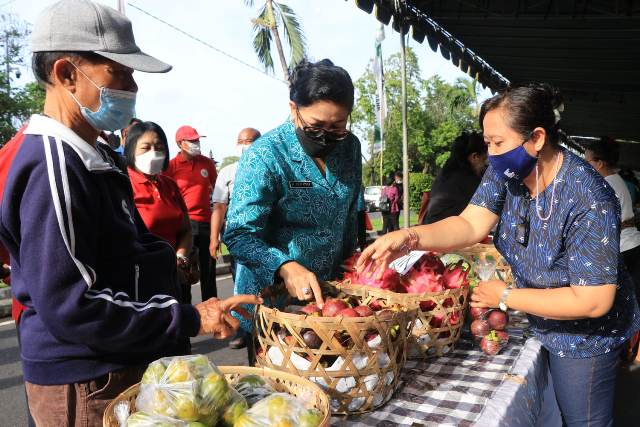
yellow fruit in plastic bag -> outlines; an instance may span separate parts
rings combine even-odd
[[[304,410],[299,416],[298,421],[298,427],[315,427],[319,426],[323,418],[323,414],[319,410],[315,409]]]
[[[287,399],[286,400],[284,396],[276,395],[271,396],[266,404],[267,413],[267,417],[272,421],[274,421],[284,417],[287,415],[290,409],[290,405]]]
[[[167,416],[173,415],[171,408],[167,399],[164,393],[160,390],[156,390],[153,394],[152,406],[153,412],[159,414]]]
[[[176,359],[171,362],[168,366],[165,372],[165,378],[168,383],[173,383],[184,382],[192,379],[191,374],[188,363],[184,360]]]
[[[240,417],[248,409],[248,405],[245,399],[240,396],[238,400],[233,401],[230,405],[225,408],[223,415],[223,422],[224,426],[233,427],[235,423]]]
[[[176,412],[176,417],[182,420],[189,421],[197,421],[199,417],[198,410],[195,401],[191,400],[186,397],[180,397],[174,400],[174,404]]]
[[[294,427],[295,425],[291,419],[285,418],[284,419],[280,419],[280,420],[276,422],[271,424],[271,427]]]
[[[223,375],[213,372],[203,379],[201,383],[200,393],[204,402],[209,406],[216,408],[220,408],[225,407],[231,396],[231,389]]]
[[[255,415],[249,415],[247,412],[238,418],[234,424],[234,427],[265,427],[269,425],[256,419]]]
[[[155,384],[159,382],[165,372],[166,368],[159,360],[150,364],[146,370],[141,380],[141,384]]]

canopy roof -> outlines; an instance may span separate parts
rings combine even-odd
[[[426,41],[434,51],[439,50],[444,57],[494,92],[510,82],[543,81],[553,84],[562,91],[565,101],[563,128],[571,135],[594,136],[607,135],[617,139],[640,141],[640,0],[399,0],[355,0],[358,7],[374,15],[385,24],[391,22],[398,32],[401,27],[419,42]],[[400,13],[394,17],[395,3],[400,3]],[[634,161],[640,166],[640,158]]]

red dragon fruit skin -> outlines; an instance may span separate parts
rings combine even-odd
[[[434,314],[430,321],[430,326],[434,327],[435,328],[441,328],[446,317],[447,316],[443,313],[437,313],[435,314]]]
[[[444,287],[442,281],[442,277],[433,270],[412,270],[409,274],[405,281],[405,288],[407,293],[411,293],[440,292],[444,290]]]
[[[349,279],[352,283],[397,292],[403,292],[404,290],[400,285],[400,276],[395,270],[388,268],[384,271],[381,279],[377,279],[377,272],[371,272],[372,264],[370,264],[363,270],[362,274],[359,274],[355,271],[349,271],[344,274],[344,280]],[[355,258],[355,256],[350,258],[350,259]]]
[[[442,277],[445,288],[450,289],[457,289],[463,286],[467,286],[468,282],[467,277],[470,271],[464,269],[464,261],[460,260],[453,268],[447,268],[444,272]]]

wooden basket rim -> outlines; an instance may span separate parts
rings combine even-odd
[[[367,323],[374,319],[384,322],[389,322],[393,319],[383,319],[375,314],[364,317],[353,317],[337,316],[333,317],[317,316],[306,314],[298,314],[286,312],[273,307],[268,307],[264,305],[259,305],[257,311],[255,312],[262,311],[271,315],[276,315],[284,319],[295,321],[303,321],[308,318],[315,322],[332,324],[348,322],[349,323]],[[399,315],[405,315],[412,316],[414,309],[405,309],[395,312]]]
[[[312,390],[321,403],[322,409],[324,416],[319,426],[326,427],[330,427],[331,408],[328,397],[326,394],[318,385],[307,379],[287,372],[279,371],[274,369],[262,367],[236,366],[231,365],[229,366],[217,366],[221,373],[225,375],[237,374],[242,375],[257,375],[261,377],[272,378],[288,381],[302,385]],[[112,427],[108,424],[107,415],[113,412],[116,403],[123,400],[127,400],[138,392],[140,382],[129,387],[109,403],[105,409],[103,416],[103,427]]]
[[[391,291],[386,289],[374,288],[361,284],[352,282],[348,279],[344,281],[337,284],[338,287],[353,287],[356,289],[361,289],[375,296],[374,294],[381,293],[381,294],[388,293],[399,296],[405,296],[415,298],[426,296],[434,297],[439,296],[447,296],[452,293],[460,292],[463,287],[453,289],[449,288],[439,292],[410,293],[406,293]]]

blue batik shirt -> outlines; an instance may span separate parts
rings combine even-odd
[[[321,281],[335,278],[344,259],[351,255],[356,245],[358,195],[361,190],[361,152],[359,139],[352,135],[338,145],[325,159],[326,167],[324,176],[311,157],[306,154],[298,141],[293,123],[289,121],[261,137],[242,155],[236,176],[228,215],[224,241],[238,264],[234,294],[259,294],[262,289],[273,284],[280,266],[289,261],[296,261],[315,274]],[[251,330],[251,323],[241,319],[241,328]]]
[[[564,159],[555,180],[556,186],[552,213],[548,220],[542,221],[535,212],[536,204],[523,183],[503,180],[490,166],[470,203],[486,208],[500,217],[494,237],[495,246],[511,266],[517,287],[543,289],[573,286],[595,286],[607,284],[618,284],[615,300],[610,312],[599,318],[575,320],[552,320],[533,315],[528,315],[532,332],[550,352],[562,357],[585,358],[606,353],[622,344],[640,327],[640,315],[631,278],[625,268],[619,252],[620,218],[620,207],[614,191],[603,178],[585,161],[567,150],[563,150]],[[546,218],[551,208],[553,187],[552,183],[539,196],[540,215]],[[530,228],[527,246],[522,246],[516,239],[516,228],[528,217]]]

